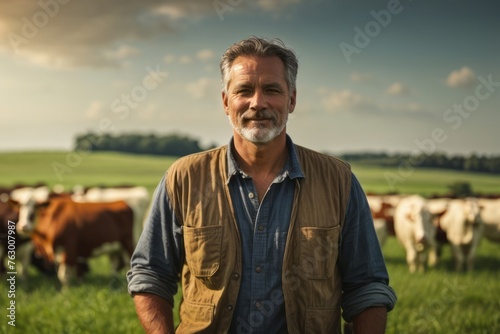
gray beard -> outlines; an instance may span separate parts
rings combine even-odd
[[[245,127],[241,127],[233,123],[233,122],[229,114],[228,117],[229,121],[233,129],[245,139],[255,144],[265,144],[269,142],[281,134],[285,128],[288,118],[288,112],[283,122],[283,123],[278,126],[275,126],[269,129],[256,127],[251,128]]]

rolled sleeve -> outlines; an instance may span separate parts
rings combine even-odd
[[[165,187],[165,176],[159,184],[154,193],[151,207],[140,238],[131,259],[131,265],[130,269],[127,273],[128,289],[130,295],[141,293],[149,293],[157,295],[165,299],[173,305],[173,297],[177,292],[179,276],[184,257],[182,233],[182,226],[177,223],[168,199]]]
[[[341,304],[343,311],[342,317],[349,323],[355,315],[370,307],[385,306],[389,312],[394,308],[397,298],[395,292],[389,285],[389,277],[380,245],[377,238],[371,214],[364,191],[355,176],[353,174],[351,192],[344,225],[342,231],[340,251],[340,268],[342,276],[342,286],[343,292]]]

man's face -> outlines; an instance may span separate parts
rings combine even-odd
[[[258,144],[265,144],[282,134],[285,128],[289,113],[293,112],[296,100],[296,91],[290,92],[285,77],[285,69],[281,60],[277,57],[259,57],[241,56],[235,59],[230,70],[227,91],[222,93],[223,102],[225,111],[234,130],[235,136],[241,136],[246,140]]]

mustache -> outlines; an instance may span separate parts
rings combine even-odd
[[[270,119],[274,121],[277,121],[276,116],[271,112],[267,110],[256,111],[248,110],[241,115],[241,118],[243,121],[254,120]]]

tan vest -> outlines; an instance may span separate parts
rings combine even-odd
[[[183,301],[180,306],[180,322],[176,333],[226,333],[229,329],[240,286],[240,276],[242,272],[242,254],[239,234],[227,182],[227,146],[184,157],[176,161],[167,172],[167,192],[177,219],[183,226],[185,257],[182,272]],[[351,179],[350,166],[337,159],[296,145],[299,161],[305,178],[296,182],[293,207],[284,256],[282,282],[288,332],[293,333],[340,333],[340,322],[341,278],[337,262],[340,236],[350,191]]]

